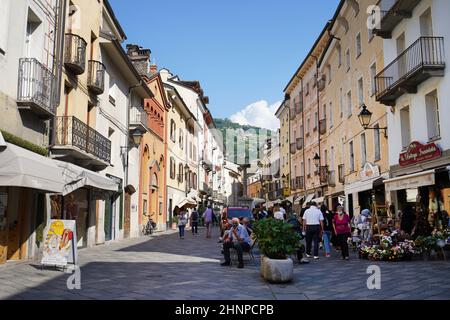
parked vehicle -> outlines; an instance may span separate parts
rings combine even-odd
[[[226,223],[232,224],[231,223],[233,218],[247,218],[251,220],[251,221],[255,219],[254,218],[251,209],[250,209],[246,207],[228,207],[223,209],[222,214],[220,221],[220,227],[223,232]]]

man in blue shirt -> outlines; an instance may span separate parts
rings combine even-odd
[[[238,256],[238,262],[239,260],[238,268],[244,268],[243,257],[243,252],[249,250],[250,248],[251,241],[247,231],[246,227],[241,225],[238,218],[234,218],[232,221],[232,226],[229,232],[229,236],[227,240],[223,243],[223,247],[225,262],[220,265],[225,266],[229,266],[231,262],[230,253],[230,248],[235,248],[237,252]]]

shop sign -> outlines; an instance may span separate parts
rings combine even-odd
[[[288,197],[290,194],[290,188],[283,188],[283,195],[284,197]]]
[[[406,152],[400,154],[399,162],[400,166],[406,166],[422,162],[433,159],[438,158],[442,155],[441,149],[435,143],[423,144],[419,142],[415,141],[410,144]]]
[[[418,188],[424,186],[435,185],[435,174],[433,170],[432,172],[428,172],[423,174],[413,175],[397,178],[385,181],[385,189],[387,192],[401,190]]]
[[[363,170],[360,173],[360,177],[361,181],[365,181],[374,179],[380,177],[380,172],[379,167],[370,163],[366,163],[364,166]]]
[[[50,226],[46,229],[44,241],[43,256],[41,262],[42,265],[66,267],[68,263],[76,264],[77,258],[77,245],[76,222],[75,220],[50,220]]]

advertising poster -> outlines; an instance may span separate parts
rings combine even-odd
[[[44,241],[43,256],[41,262],[42,265],[57,266],[67,266],[67,263],[76,264],[77,258],[77,246],[76,221],[72,220],[50,220],[50,225],[46,230]]]

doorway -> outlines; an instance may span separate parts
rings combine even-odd
[[[124,238],[126,239],[130,237],[131,221],[131,195],[127,192],[126,191],[124,200],[125,202],[125,208],[124,227]]]
[[[112,197],[109,197],[105,202],[105,214],[104,223],[105,241],[109,241],[112,240],[112,230],[113,222],[112,224],[113,218],[113,201]]]
[[[353,198],[353,194],[348,194],[348,213],[351,219],[352,217],[353,219],[354,213],[354,207]]]

